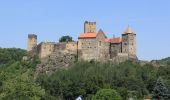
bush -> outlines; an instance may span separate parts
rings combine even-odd
[[[98,91],[94,96],[92,100],[122,100],[121,97],[115,90],[111,89],[102,89]]]

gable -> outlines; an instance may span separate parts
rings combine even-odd
[[[96,39],[101,40],[103,40],[104,41],[107,37],[104,32],[100,29],[98,33],[97,34]]]

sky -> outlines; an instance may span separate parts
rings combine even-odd
[[[105,33],[108,37],[119,36],[123,33],[128,26],[132,27],[133,31],[135,31],[137,35],[137,55],[139,59],[144,60],[160,59],[170,57],[170,0],[0,0],[0,47],[3,48],[13,48],[11,47],[26,49],[27,47],[27,38],[29,33],[33,33],[38,35],[38,43],[43,41],[58,42],[59,38],[64,35],[71,35],[76,41],[79,34],[83,32],[83,25],[84,21],[96,21],[98,30],[101,28]]]

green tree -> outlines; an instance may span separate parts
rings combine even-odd
[[[23,61],[22,58],[26,53],[26,51],[21,49],[9,48],[7,49],[0,49],[0,100],[39,100],[45,95],[45,90],[36,82],[35,81],[35,70],[36,66],[39,62],[39,60],[36,56],[28,55],[27,55],[29,59],[27,61]]]
[[[98,91],[94,96],[92,100],[122,100],[121,97],[115,90],[111,89],[102,89]]]
[[[71,36],[67,36],[69,35],[65,36],[62,36],[59,40],[59,42],[72,42],[73,41]]]
[[[36,83],[33,78],[35,77],[32,76],[33,72],[34,71],[29,70],[27,71],[21,75],[16,77],[12,79],[6,80],[3,85],[2,91],[0,93],[0,99],[3,100],[24,100],[22,99],[29,100],[40,100],[45,94],[45,90],[41,88],[41,86]]]
[[[168,100],[168,96],[167,98],[168,94],[167,96],[168,90],[165,85],[162,78],[160,77],[159,77],[153,90],[153,99],[158,100]]]
[[[26,51],[21,49],[15,48],[0,48],[0,66],[2,64],[6,64],[15,62],[16,61],[20,61],[25,53],[26,53]]]

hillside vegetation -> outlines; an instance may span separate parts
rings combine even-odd
[[[69,99],[73,100],[76,96],[82,95],[87,100],[91,99],[95,93],[99,90],[104,88],[109,89],[114,89],[120,94],[123,99],[124,100],[130,97],[132,97],[138,99],[151,95],[155,84],[158,77],[161,76],[164,80],[169,90],[170,88],[170,66],[156,68],[151,65],[147,65],[141,66],[137,63],[134,63],[130,61],[125,61],[127,62],[122,63],[119,65],[115,65],[115,66],[108,63],[103,64],[98,62],[79,62],[77,63],[72,67],[68,70],[61,70],[50,76],[46,76],[46,75],[39,77],[38,82],[43,86],[46,91],[47,94],[54,97],[59,97],[66,100]]]
[[[88,100],[92,99],[96,100],[100,95],[115,96],[120,99],[125,100],[129,98],[135,98],[139,100],[149,96],[151,97],[158,77],[162,77],[163,80],[168,90],[170,90],[170,65],[159,67],[153,67],[152,65],[148,64],[141,66],[137,63],[132,61],[127,61],[118,65],[114,65],[109,63],[103,63],[91,61],[92,62],[83,61],[77,62],[67,70],[59,70],[55,73],[49,76],[44,74],[37,76],[35,72],[36,68],[36,64],[40,63],[39,58],[38,60],[37,56],[28,55],[25,50],[17,49],[14,48],[10,49],[0,49],[0,100],[24,100],[22,99],[31,100],[73,100],[77,97],[81,95],[84,100]],[[22,60],[23,55],[29,56],[27,61]],[[166,59],[158,62],[164,63],[164,61],[168,62],[169,60]]]
[[[170,57],[166,58],[165,58],[161,60],[156,60],[158,63],[170,65]]]
[[[21,49],[12,48],[10,49],[0,49],[0,88],[0,100],[39,100],[45,94],[45,90],[41,88],[41,86],[37,83],[35,81],[34,74],[36,65],[39,61],[36,56],[29,56],[29,61],[23,61],[22,58],[26,53],[26,51]]]

